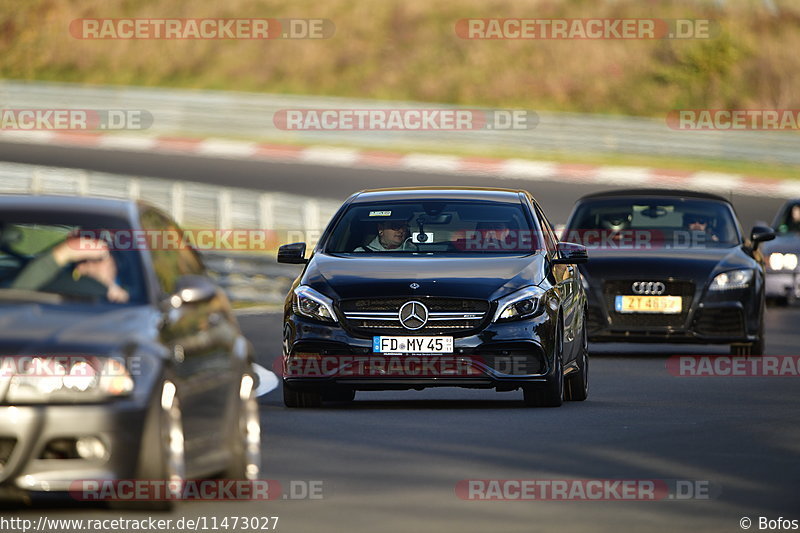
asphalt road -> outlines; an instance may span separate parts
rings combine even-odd
[[[499,531],[738,531],[740,518],[747,516],[757,525],[759,517],[800,519],[800,498],[796,490],[800,479],[800,395],[797,378],[673,377],[664,367],[669,355],[725,353],[722,348],[657,345],[592,345],[590,398],[584,403],[567,403],[559,409],[525,409],[519,392],[504,393],[450,389],[392,392],[360,392],[352,405],[330,404],[320,409],[298,410],[284,408],[279,389],[261,398],[264,478],[278,480],[289,499],[261,502],[222,502],[182,503],[173,513],[122,512],[91,508],[49,507],[4,513],[4,517],[36,518],[159,518],[247,516],[277,516],[279,532],[376,531],[405,532],[416,531],[490,532]],[[709,487],[709,499],[666,499],[658,501],[510,501],[466,501],[456,495],[456,482],[467,479],[561,479],[690,480]],[[280,352],[281,316],[274,313],[240,317],[241,325],[258,349],[259,363],[269,368]],[[767,346],[769,354],[798,354],[796,327],[800,309],[768,309]],[[316,487],[321,499],[291,499],[303,491],[288,487]]]
[[[187,503],[160,518],[244,516],[279,516],[278,531],[297,533],[324,531],[444,531],[465,532],[550,531],[741,531],[740,518],[749,517],[757,530],[759,517],[800,519],[800,391],[798,378],[676,378],[664,368],[669,355],[726,353],[724,348],[657,345],[604,345],[592,347],[590,400],[567,404],[557,409],[523,408],[520,394],[446,389],[424,391],[359,393],[354,403],[307,410],[285,409],[278,389],[262,398],[263,476],[289,487],[292,481],[320,483],[322,499]],[[337,199],[358,188],[380,185],[451,183],[530,187],[556,222],[580,194],[604,187],[564,185],[555,182],[493,183],[485,177],[441,176],[394,172],[374,172],[258,162],[199,162],[176,156],[141,156],[115,161],[113,153],[85,158],[81,164],[108,171],[196,180],[291,192],[310,183],[319,195]],[[712,498],[656,501],[540,502],[465,501],[456,496],[456,482],[469,479],[677,479],[708,483]],[[280,350],[281,326],[279,314],[241,316],[242,327],[258,349],[259,363],[269,368]],[[796,356],[800,309],[771,309],[767,317],[767,353]],[[43,514],[51,518],[145,518],[148,514],[68,507],[36,509],[2,515],[34,519]],[[780,200],[733,197],[745,226],[758,219],[770,219]],[[40,153],[36,163],[64,165],[66,155],[52,150]]]

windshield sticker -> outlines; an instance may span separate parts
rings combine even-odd
[[[369,214],[370,217],[384,217],[391,216],[392,212],[393,211],[390,210],[386,211],[370,211]]]

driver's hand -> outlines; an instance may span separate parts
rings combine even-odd
[[[76,237],[70,237],[53,249],[52,254],[55,261],[58,266],[63,266],[69,263],[76,263],[89,260],[93,261],[106,259],[110,254],[108,246],[104,241],[96,239]]]
[[[129,299],[129,295],[127,291],[115,283],[109,286],[107,293],[107,298],[110,302],[119,303],[126,303]]]

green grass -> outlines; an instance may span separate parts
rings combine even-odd
[[[5,78],[358,97],[424,101],[479,106],[626,114],[663,117],[669,110],[683,108],[790,108],[798,105],[796,91],[800,81],[800,4],[791,0],[776,0],[782,11],[776,17],[758,0],[715,2],[662,1],[532,0],[523,3],[506,0],[368,0],[359,3],[348,0],[229,0],[223,3],[209,0],[117,0],[1,0],[8,8],[0,10],[0,76]],[[86,17],[271,17],[322,18],[332,20],[337,29],[333,38],[322,40],[84,40],[73,38],[68,31],[70,21]],[[720,30],[713,39],[651,40],[465,40],[455,35],[455,21],[471,17],[574,18],[711,18]]]

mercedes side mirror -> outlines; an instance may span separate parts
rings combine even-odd
[[[309,261],[305,258],[306,244],[303,242],[281,245],[278,250],[277,263],[295,264],[304,264]]]
[[[554,264],[576,264],[585,263],[589,260],[587,249],[585,246],[578,244],[566,242],[559,242],[557,245],[558,257],[551,262]]]

